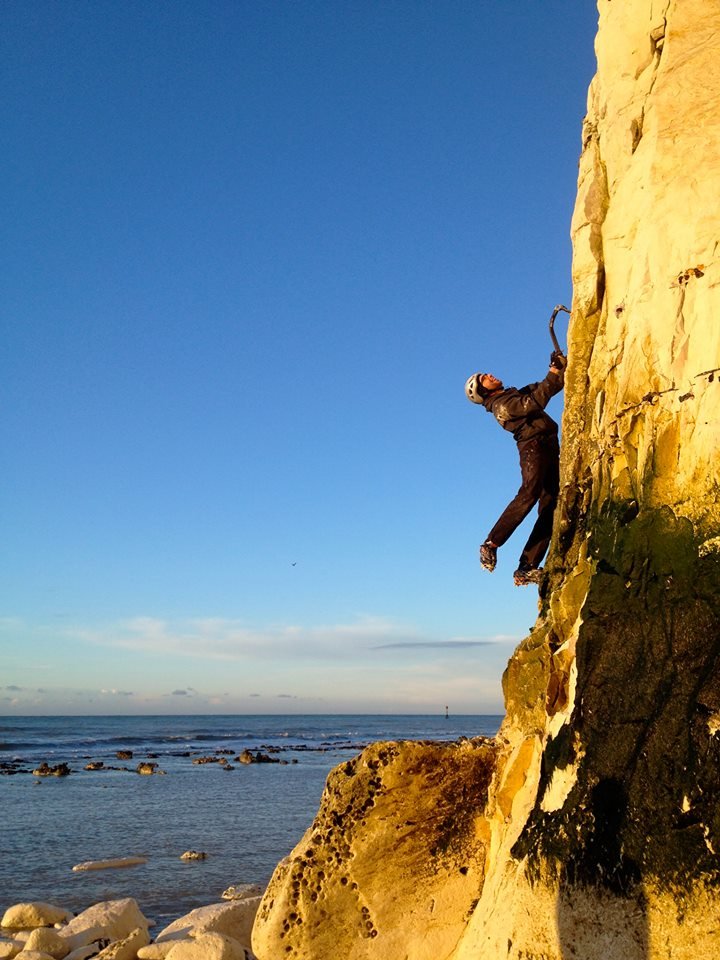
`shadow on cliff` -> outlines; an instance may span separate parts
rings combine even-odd
[[[636,863],[624,854],[621,838],[627,819],[628,805],[626,789],[618,779],[608,778],[597,783],[590,793],[589,806],[593,827],[583,846],[564,864],[557,906],[557,926],[562,960],[588,960],[596,958],[621,956],[626,960],[646,960],[649,956],[649,938],[646,905],[642,891],[640,872]],[[598,898],[603,907],[597,910]]]

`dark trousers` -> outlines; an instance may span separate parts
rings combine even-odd
[[[553,517],[559,491],[559,447],[557,435],[544,435],[518,443],[522,480],[522,484],[515,497],[508,505],[487,537],[498,547],[503,545],[528,514],[536,503],[538,504],[538,517],[520,557],[520,564],[535,567],[539,566],[548,547],[552,533]]]

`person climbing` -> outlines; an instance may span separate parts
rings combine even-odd
[[[558,349],[552,352],[548,375],[541,381],[521,388],[507,387],[493,374],[477,373],[468,378],[464,387],[468,399],[492,413],[503,428],[512,433],[519,451],[522,482],[517,494],[505,509],[480,548],[480,564],[491,573],[495,569],[498,551],[537,503],[538,517],[520,556],[519,564],[513,575],[515,585],[539,584],[543,575],[539,566],[547,550],[552,532],[553,516],[559,492],[559,458],[558,425],[544,410],[549,400],[563,388],[566,359]]]

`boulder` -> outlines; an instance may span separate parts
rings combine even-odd
[[[98,934],[86,943],[76,946],[81,940],[85,939],[85,935],[78,935],[72,939],[70,944],[73,948],[70,954],[64,960],[85,960],[90,957],[95,957],[101,950],[110,945],[111,941],[109,937],[103,937]]]
[[[60,777],[69,775],[72,771],[66,763],[61,763],[54,766],[49,766],[47,762],[43,762],[40,766],[32,771],[34,776],[42,777],[51,776],[55,776]]]
[[[168,960],[247,960],[248,955],[241,943],[229,936],[211,931],[202,935],[194,940],[177,942],[167,955]]]
[[[158,763],[147,761],[142,761],[137,765],[136,772],[141,775],[151,775],[155,773],[158,767]]]
[[[11,960],[21,951],[21,944],[7,940],[0,940],[0,960]]]
[[[112,943],[101,951],[97,956],[98,960],[135,960],[138,950],[148,945],[150,940],[146,927],[137,927],[130,935],[119,941]]]
[[[152,943],[139,949],[137,953],[139,960],[163,960],[171,950],[179,941],[170,940],[160,943]]]
[[[37,928],[32,930],[25,943],[23,952],[27,952],[32,950],[44,953],[49,955],[57,960],[63,960],[70,951],[67,941],[62,938],[54,929],[48,928]]]
[[[52,960],[51,956],[41,951],[33,950],[23,950],[22,953],[23,960]]]
[[[111,941],[121,940],[127,937],[135,930],[141,928],[147,931],[149,923],[140,910],[136,901],[132,897],[111,901],[105,901],[92,906],[74,918],[59,932],[61,936],[67,939],[71,950],[84,946],[99,938],[105,938]]]
[[[0,926],[14,930],[24,930],[47,926],[69,919],[72,915],[63,908],[48,903],[37,901],[20,903],[10,907],[4,912]]]
[[[280,759],[271,757],[267,754],[257,751],[253,754],[249,749],[245,749],[241,754],[234,758],[236,762],[245,764],[258,763],[280,763]]]
[[[251,932],[261,898],[258,896],[242,900],[213,904],[198,908],[170,924],[156,938],[156,943],[172,940],[181,940],[189,937],[198,938],[202,935],[210,932],[224,934],[238,941],[244,947],[250,948]]]
[[[204,860],[207,858],[207,853],[199,851],[192,850],[188,850],[183,853],[180,857],[180,859],[185,861]]]
[[[97,956],[98,953],[102,948],[101,944],[106,945],[105,941],[100,942],[92,942],[86,945],[73,950],[64,960],[88,960]]]

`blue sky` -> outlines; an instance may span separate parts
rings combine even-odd
[[[518,386],[544,376],[550,352],[547,319],[555,303],[571,300],[569,232],[587,87],[594,71],[595,5],[569,0],[518,3],[411,0],[289,0],[60,3],[8,0],[0,8],[4,125],[1,422],[3,448],[0,595],[0,713],[313,712],[500,712],[503,665],[536,616],[537,591],[512,587],[512,575],[530,521],[504,547],[493,576],[479,570],[477,547],[520,483],[513,438],[463,396],[466,376],[485,369]],[[561,417],[561,396],[548,409]]]

